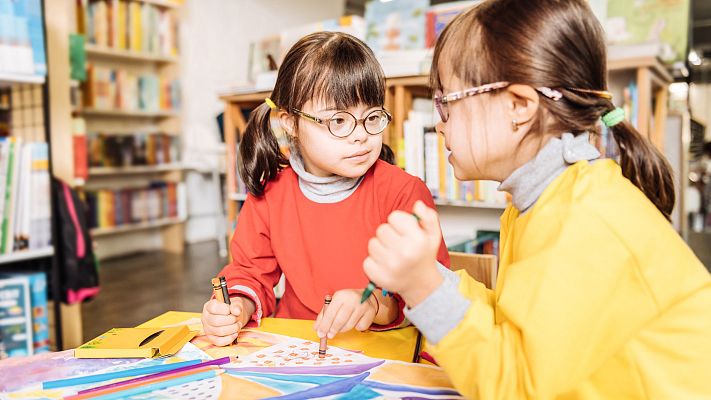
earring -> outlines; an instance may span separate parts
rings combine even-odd
[[[518,131],[519,126],[517,121],[518,120],[514,119],[512,121],[512,128],[514,132]]]

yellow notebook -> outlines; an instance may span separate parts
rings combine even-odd
[[[196,332],[191,332],[187,326],[166,328],[114,328],[77,348],[75,352],[75,358],[149,358],[166,356],[175,354],[189,341],[194,337]]]

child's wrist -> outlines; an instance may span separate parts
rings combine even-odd
[[[423,273],[417,277],[417,281],[408,286],[405,290],[401,291],[400,295],[404,302],[410,307],[414,307],[422,302],[438,288],[442,283],[444,279],[436,268],[423,268]]]

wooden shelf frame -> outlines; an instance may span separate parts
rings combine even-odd
[[[163,218],[151,221],[148,221],[139,223],[125,224],[113,227],[99,228],[91,229],[91,234],[93,238],[102,237],[113,235],[130,233],[145,230],[156,229],[184,223],[187,221],[178,217],[170,217],[168,218]]]
[[[12,252],[14,253],[0,255],[0,267],[7,264],[42,258],[52,257],[54,254],[54,249],[52,246],[48,246],[48,247],[40,249],[34,250],[27,250]]]
[[[6,87],[11,86],[17,84],[44,84],[46,81],[46,77],[42,76],[22,74],[11,73],[5,72],[0,72],[0,87]]]
[[[86,44],[85,49],[88,57],[94,58],[111,59],[119,61],[149,62],[162,63],[178,63],[178,57],[132,51],[122,49],[118,49],[90,44]]]
[[[75,109],[77,113],[87,117],[125,117],[148,118],[173,118],[178,117],[180,112],[177,110],[158,110],[154,111],[132,110],[110,109],[90,108]]]
[[[149,174],[154,174],[186,170],[186,166],[179,163],[171,163],[169,164],[165,164],[141,166],[115,167],[93,167],[89,168],[89,174],[90,178],[95,177],[128,175]]]

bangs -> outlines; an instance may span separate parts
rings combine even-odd
[[[338,109],[345,109],[362,104],[371,107],[384,105],[385,96],[385,80],[383,72],[377,60],[371,50],[363,43],[353,38],[343,37],[325,44],[312,58],[305,61],[296,73],[293,93],[297,94],[291,107],[300,108],[310,100],[318,101]]]

